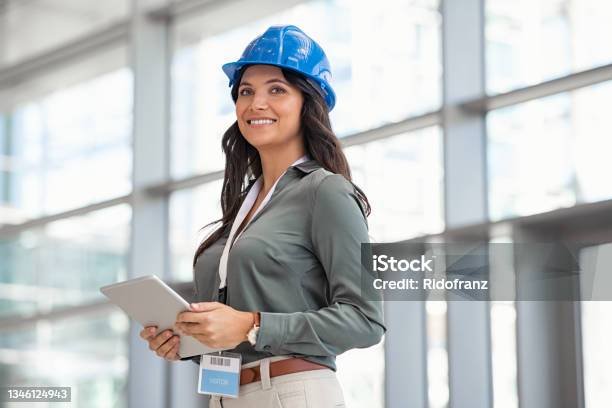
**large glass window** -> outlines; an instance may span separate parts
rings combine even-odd
[[[491,329],[493,386],[494,408],[518,408],[517,365],[516,342],[516,310],[514,302],[504,301],[495,301],[490,304]]]
[[[489,302],[490,312],[491,352],[493,396],[493,407],[498,408],[518,408],[517,341],[516,331],[517,327],[517,320],[516,303],[512,300],[493,300]],[[510,249],[513,243],[511,232],[503,227],[498,228],[490,242],[489,253],[489,260],[491,280],[491,286],[489,294],[491,299],[508,298],[501,293],[515,293],[515,284],[514,251]]]
[[[425,301],[426,311],[427,357],[426,359],[427,363],[428,404],[430,408],[447,408],[449,405],[449,375],[448,352],[447,315],[447,301]]]
[[[612,342],[612,302],[609,298],[610,288],[610,266],[612,262],[612,243],[583,249],[580,254],[580,262],[582,273],[595,278],[588,298],[594,300],[581,302],[582,355],[583,363],[585,408],[606,408],[612,400],[612,378],[609,373],[612,365],[612,350],[610,346]]]
[[[495,220],[547,211],[557,208],[571,206],[577,203],[603,200],[612,197],[612,186],[607,175],[612,174],[612,164],[607,153],[612,150],[612,140],[609,136],[612,131],[612,119],[608,112],[612,99],[612,82],[608,81],[591,87],[536,100],[490,112],[487,117],[488,137],[488,158],[490,217]]]
[[[184,281],[189,281],[193,279],[193,259],[196,249],[206,236],[213,231],[219,225],[212,225],[208,228],[202,229],[205,225],[222,217],[220,199],[222,180],[217,180],[192,189],[178,191],[172,194],[170,198],[170,243],[171,271],[173,278]]]
[[[76,406],[99,407],[125,407],[125,389],[127,378],[127,338],[129,323],[124,313],[114,311],[109,314],[109,307],[104,305],[86,312],[82,307],[101,300],[100,287],[127,278],[127,257],[131,211],[128,205],[111,208],[52,222],[43,227],[25,231],[13,238],[0,240],[0,383],[16,386],[72,386],[72,401]],[[33,320],[15,327],[16,317],[37,316]],[[60,309],[66,317],[53,316],[53,312]]]
[[[551,79],[612,62],[612,50],[607,39],[612,38],[612,25],[608,24],[612,17],[612,3],[608,1],[594,0],[541,0],[537,1],[525,0],[486,0],[486,11],[487,90],[492,93],[502,92]]]
[[[385,407],[384,392],[385,368],[384,339],[381,342],[374,346],[364,349],[352,349],[338,356],[336,360],[337,366],[337,376],[343,390],[345,401],[347,407],[364,408],[381,408]]]
[[[306,2],[283,11],[253,10],[252,21],[217,33],[219,23],[205,24],[196,18],[179,22],[175,27],[176,48],[172,69],[173,96],[172,155],[172,175],[176,177],[222,169],[223,161],[220,142],[223,132],[236,120],[227,79],[221,69],[222,63],[237,60],[248,42],[274,24],[285,24],[289,22],[298,26],[322,45],[332,65],[333,85],[337,95],[337,105],[331,113],[332,124],[338,135],[342,136],[404,119],[409,116],[439,108],[441,100],[440,19],[437,0],[423,0],[406,2],[384,1],[366,3],[343,0]],[[373,24],[379,29],[371,30]]]
[[[127,406],[126,393],[128,367],[127,346],[127,337],[129,322],[123,313],[103,311],[60,320],[40,320],[26,328],[3,333],[0,337],[0,384],[18,387],[29,386],[46,386],[71,387],[71,406],[98,408],[118,408]],[[41,402],[37,406],[50,408],[58,404]]]
[[[7,133],[8,122],[2,112],[0,112],[0,207],[2,213],[7,212],[8,190],[8,181],[10,166],[10,162],[8,159],[8,153],[10,148]],[[8,214],[4,216],[0,216],[0,225],[7,222]]]
[[[4,162],[10,171],[5,179],[5,205],[13,209],[15,223],[47,214],[56,213],[129,193],[131,186],[132,75],[128,69],[123,68],[19,104],[13,109],[9,130],[6,136]]]
[[[0,240],[0,318],[13,316],[47,312],[60,307],[73,306],[102,298],[99,287],[125,279],[127,275],[126,268],[131,212],[129,205],[123,205],[80,216],[56,221],[38,229],[25,231],[14,238]]]
[[[365,191],[373,211],[368,219],[371,240],[378,242],[388,242],[411,238],[416,236],[439,232],[444,228],[442,201],[443,182],[442,145],[441,128],[433,127],[406,134],[397,135],[387,139],[349,147],[345,149],[353,174],[354,182]]]
[[[13,64],[28,57],[32,57],[83,36],[104,28],[126,16],[130,5],[128,0],[107,0],[103,2],[94,2],[74,0],[3,0],[0,4],[0,66]]]

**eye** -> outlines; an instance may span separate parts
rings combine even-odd
[[[272,88],[271,89],[271,93],[274,94],[279,94],[286,93],[286,91],[281,87],[276,86]]]
[[[238,90],[238,95],[245,96],[249,94],[245,93],[246,92],[250,92],[252,91],[248,88],[242,88],[239,92]]]

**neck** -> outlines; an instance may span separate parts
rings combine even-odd
[[[263,185],[262,189],[265,194],[270,190],[276,181],[287,169],[290,165],[306,153],[302,144],[291,148],[283,148],[282,152],[266,150],[259,151],[262,167]]]

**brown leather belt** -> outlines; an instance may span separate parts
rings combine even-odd
[[[327,366],[315,363],[299,358],[291,358],[282,360],[270,362],[270,378],[288,374],[295,373],[304,371],[324,369],[328,369]],[[261,380],[260,367],[258,366],[247,368],[242,368],[240,375],[240,386]]]

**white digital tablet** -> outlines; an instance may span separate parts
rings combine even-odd
[[[154,325],[159,328],[156,334],[168,329],[173,329],[178,313],[189,310],[189,303],[156,276],[150,275],[121,282],[102,287],[100,291],[114,304],[118,306],[129,316],[144,326]],[[192,336],[176,333],[180,337],[179,356],[183,358],[210,353],[220,350],[210,348],[200,342]]]

